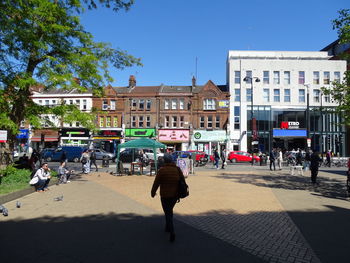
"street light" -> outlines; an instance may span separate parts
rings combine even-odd
[[[246,82],[249,81],[250,81],[251,85],[251,135],[252,139],[251,146],[252,162],[252,166],[254,164],[253,151],[254,153],[253,142],[254,135],[253,126],[253,119],[254,115],[253,106],[253,82],[260,82],[260,79],[257,77],[253,77],[247,76],[242,80]]]
[[[310,98],[309,92],[310,94],[310,84],[304,84],[305,87],[307,87],[307,110],[306,112],[307,116],[306,114],[307,122],[306,124],[307,128],[307,143],[310,136],[310,107],[309,103],[310,99],[309,96]]]

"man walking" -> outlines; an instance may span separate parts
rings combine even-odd
[[[218,152],[215,148],[214,153],[214,162],[215,160],[214,164],[217,170],[218,168],[219,170],[219,163],[220,157]]]
[[[270,153],[270,169],[272,172],[272,165],[274,168],[274,170],[276,170],[275,163],[276,157],[275,153],[275,149],[273,148]]]
[[[319,165],[321,161],[321,157],[320,159],[318,152],[314,151],[311,156],[310,159],[310,164],[311,176],[311,180],[312,184],[316,184],[316,181],[318,173]]]
[[[224,147],[221,152],[221,158],[222,164],[221,169],[225,169],[226,154],[226,151]]]
[[[93,163],[95,167],[96,168],[96,172],[98,171],[98,167],[96,163],[96,154],[95,150],[89,150],[91,151],[90,156],[90,171]]]

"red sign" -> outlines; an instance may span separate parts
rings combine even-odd
[[[288,129],[289,127],[289,123],[285,121],[281,122],[280,128],[283,129]]]

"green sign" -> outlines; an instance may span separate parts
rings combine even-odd
[[[143,128],[136,129],[137,128],[133,129],[125,129],[125,137],[148,137],[150,138],[155,137],[155,129],[153,128],[149,128],[141,129]]]

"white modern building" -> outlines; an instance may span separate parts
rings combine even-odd
[[[231,141],[230,150],[255,151],[259,150],[267,153],[273,147],[278,147],[288,150],[310,147],[319,151],[331,150],[345,156],[345,128],[338,124],[342,118],[333,112],[335,105],[330,97],[322,94],[321,87],[329,86],[334,81],[341,81],[346,70],[346,61],[338,60],[330,60],[327,52],[272,51],[271,51],[229,51],[227,61],[227,81],[230,91],[230,127]]]

